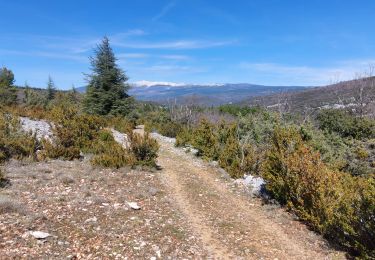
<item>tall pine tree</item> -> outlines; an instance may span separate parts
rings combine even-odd
[[[102,41],[95,50],[95,56],[90,58],[92,73],[88,75],[88,81],[87,92],[84,101],[84,108],[87,113],[103,115],[112,114],[121,114],[126,115],[129,111],[129,104],[132,99],[129,99],[129,95],[127,93],[130,87],[127,83],[128,78],[123,70],[118,67],[114,53],[110,46],[108,37],[104,37]]]
[[[53,80],[52,80],[51,76],[49,76],[47,84],[47,93],[46,98],[48,103],[54,99],[56,94],[56,88]]]

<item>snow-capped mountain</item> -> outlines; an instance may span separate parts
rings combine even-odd
[[[189,100],[193,97],[196,102],[201,105],[217,105],[221,104],[239,102],[255,96],[260,96],[289,91],[301,90],[305,87],[293,86],[268,86],[244,83],[238,83],[234,84],[228,83],[224,84],[220,83],[198,84],[193,84],[183,83],[151,81],[142,80],[137,82],[130,83],[131,87],[129,94],[140,100],[158,102],[162,103],[173,100],[177,100],[179,102]],[[79,88],[80,91],[84,92],[85,88]]]
[[[176,100],[180,102],[189,99],[190,101],[193,96],[196,102],[202,105],[216,105],[234,102],[238,102],[250,97],[256,96],[265,95],[287,91],[303,89],[303,87],[279,86],[266,86],[246,83],[232,84],[229,83],[225,84],[216,83],[204,84],[189,84],[185,83],[163,82],[141,81],[130,84],[133,86],[129,92],[129,94],[134,96],[138,99],[148,101],[164,102],[177,99]]]

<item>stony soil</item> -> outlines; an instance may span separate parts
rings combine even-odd
[[[74,161],[55,161],[26,164],[14,161],[6,166],[7,175],[13,186],[0,190],[0,209],[4,204],[4,200],[8,200],[8,206],[0,216],[0,259],[24,258],[35,259],[104,259],[143,259],[170,258],[204,258],[208,255],[199,238],[194,234],[189,226],[187,217],[177,210],[171,196],[159,180],[159,173],[145,172],[138,170],[121,169],[117,170],[102,170],[92,168],[88,162]],[[29,230],[47,232],[52,236],[44,240],[38,240],[28,234]],[[141,206],[141,210],[131,210],[126,202],[136,202]]]
[[[154,171],[131,170],[126,168],[115,170],[93,168],[87,161],[76,161],[70,162],[57,160],[48,162],[26,163],[12,161],[4,167],[12,186],[0,190],[0,258],[63,259],[217,259],[341,259],[345,258],[344,254],[329,247],[324,240],[278,206],[272,205],[264,205],[260,199],[251,197],[243,185],[238,185],[221,170],[175,147],[170,140],[154,134],[160,144],[159,160],[160,170]],[[30,235],[28,231],[43,231],[52,235],[46,239],[37,239]],[[140,210],[132,210],[126,202],[136,202],[141,206]],[[141,127],[137,132],[142,133]]]

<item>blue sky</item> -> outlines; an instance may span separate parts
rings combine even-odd
[[[60,89],[66,89],[72,86],[83,86],[85,82],[83,73],[89,73],[89,60],[92,50],[104,35],[108,36],[119,60],[119,65],[127,72],[131,82],[143,80],[195,83],[236,83],[243,82],[272,85],[322,85],[338,80],[353,78],[355,73],[365,71],[369,65],[375,63],[375,20],[373,16],[375,9],[375,1],[353,0],[311,0],[307,1],[269,0],[228,1],[224,0],[162,0],[84,1],[0,0],[1,17],[0,22],[0,66],[6,66],[14,71],[17,84],[22,85],[27,81],[29,85],[44,87],[50,74]]]

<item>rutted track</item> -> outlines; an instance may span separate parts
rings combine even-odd
[[[310,231],[302,224],[292,219],[290,215],[281,209],[263,205],[259,199],[252,199],[230,180],[223,178],[217,169],[202,161],[186,154],[162,137],[154,135],[159,141],[160,147],[158,163],[162,169],[160,175],[176,206],[190,221],[191,228],[199,237],[212,258],[229,259],[235,258],[240,259],[343,259],[344,255],[329,248],[326,243],[321,237]]]

